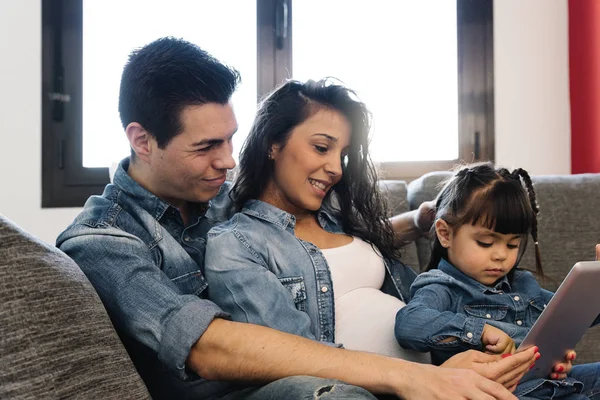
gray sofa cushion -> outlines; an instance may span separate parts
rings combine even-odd
[[[407,186],[404,181],[390,180],[383,180],[379,182],[379,186],[384,197],[387,200],[390,216],[401,214],[410,210],[409,204],[407,200]],[[402,248],[402,257],[401,261],[405,264],[413,268],[417,273],[419,270],[419,261],[417,255],[417,248],[415,243],[411,242]]]
[[[583,174],[581,175],[549,176],[536,176],[532,177],[540,208],[538,227],[542,264],[547,279],[540,283],[548,289],[554,292],[576,261],[594,260],[595,244],[600,242],[600,227],[598,222],[600,215],[600,174]],[[407,197],[412,210],[424,201],[434,199],[441,188],[440,184],[451,176],[451,172],[434,172],[423,176],[409,184]],[[600,361],[600,327],[595,327],[588,331],[576,349],[578,353],[577,363]],[[430,252],[430,242],[424,239],[417,242],[420,267],[426,265]],[[526,254],[521,262],[521,266],[531,270],[535,270],[534,246],[530,238]]]
[[[96,399],[148,399],[149,395],[112,326],[103,306],[92,286],[75,263],[63,253],[27,234],[0,214],[0,398],[21,399],[65,399],[69,398]]]

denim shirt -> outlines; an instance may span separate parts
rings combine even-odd
[[[174,397],[184,397],[192,393],[199,398],[223,391],[223,386],[232,387],[231,383],[205,381],[186,368],[185,363],[191,348],[200,337],[214,318],[229,316],[207,298],[207,284],[203,272],[206,234],[214,226],[230,218],[233,209],[228,196],[229,183],[225,184],[218,195],[210,202],[205,213],[201,206],[189,225],[185,227],[178,209],[161,200],[135,182],[127,173],[129,158],[120,163],[112,184],[107,185],[102,196],[91,196],[75,220],[57,239],[57,246],[76,261],[96,289],[138,370],[154,396],[153,385]]]
[[[321,251],[313,244],[297,238],[294,233],[296,220],[294,216],[271,205],[257,200],[251,200],[245,204],[243,210],[226,223],[212,229],[208,235],[206,255],[206,276],[210,286],[209,297],[224,310],[230,313],[234,320],[258,324],[319,341],[335,344],[334,294],[329,267]],[[412,270],[401,263],[385,260],[386,274],[382,291],[408,302],[409,288],[416,275]],[[335,213],[323,209],[318,212],[317,218],[320,225],[330,233],[343,233]]]
[[[484,325],[488,324],[498,328],[506,333],[519,345],[552,297],[553,293],[541,288],[531,273],[520,269],[514,270],[511,281],[505,276],[492,287],[486,286],[467,276],[443,258],[436,269],[420,274],[411,287],[412,298],[409,304],[397,313],[395,329],[396,338],[403,347],[422,351],[431,351],[434,364],[440,364],[455,354],[468,349],[483,349],[481,339]],[[459,339],[451,342],[442,343],[450,336]]]

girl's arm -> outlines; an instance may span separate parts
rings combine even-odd
[[[240,241],[233,231],[227,231],[215,236],[208,236],[205,258],[205,275],[209,285],[209,298],[231,316],[234,321],[246,322],[269,327],[285,332],[302,336],[314,340],[309,316],[296,308],[296,303],[304,301],[306,295],[302,277],[286,277],[281,280],[268,269],[263,259],[254,253],[244,244]]]
[[[485,323],[482,319],[475,318],[454,312],[450,308],[453,303],[453,299],[447,286],[436,284],[430,284],[416,291],[408,305],[399,310],[396,317],[395,334],[398,341],[402,347],[423,351],[447,350],[463,350],[482,347],[481,339]]]

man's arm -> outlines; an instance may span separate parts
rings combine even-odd
[[[419,238],[428,235],[435,218],[435,201],[428,201],[421,204],[418,209],[403,213],[390,218],[394,230],[401,240],[406,243],[414,241]]]
[[[373,354],[330,347],[308,339],[259,326],[215,319],[193,347],[187,361],[188,366],[202,376],[209,379],[236,380],[262,383],[294,375],[307,375],[340,380],[363,387],[372,392],[394,394],[406,399],[470,399],[487,398],[485,394],[497,399],[516,399],[500,384],[487,379],[483,375],[499,380],[505,380],[509,374],[515,380],[520,379],[533,362],[533,349],[502,360],[498,357],[482,354],[480,358],[470,357],[460,358],[442,368],[390,358]],[[454,369],[458,367],[472,370]]]

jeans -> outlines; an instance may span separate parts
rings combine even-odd
[[[524,386],[534,382],[532,381],[519,385],[514,393],[522,400],[529,400],[533,399],[542,400],[558,399],[571,400],[600,400],[600,362],[574,366],[567,379],[562,381],[556,380],[550,380],[540,379],[535,381],[539,384],[534,387],[530,386],[529,390],[524,390]]]
[[[294,376],[283,378],[258,388],[248,388],[233,392],[219,399],[220,400],[278,400],[282,399],[293,400],[376,400],[376,397],[366,390],[362,388],[344,383],[336,380],[319,378],[307,376]]]

